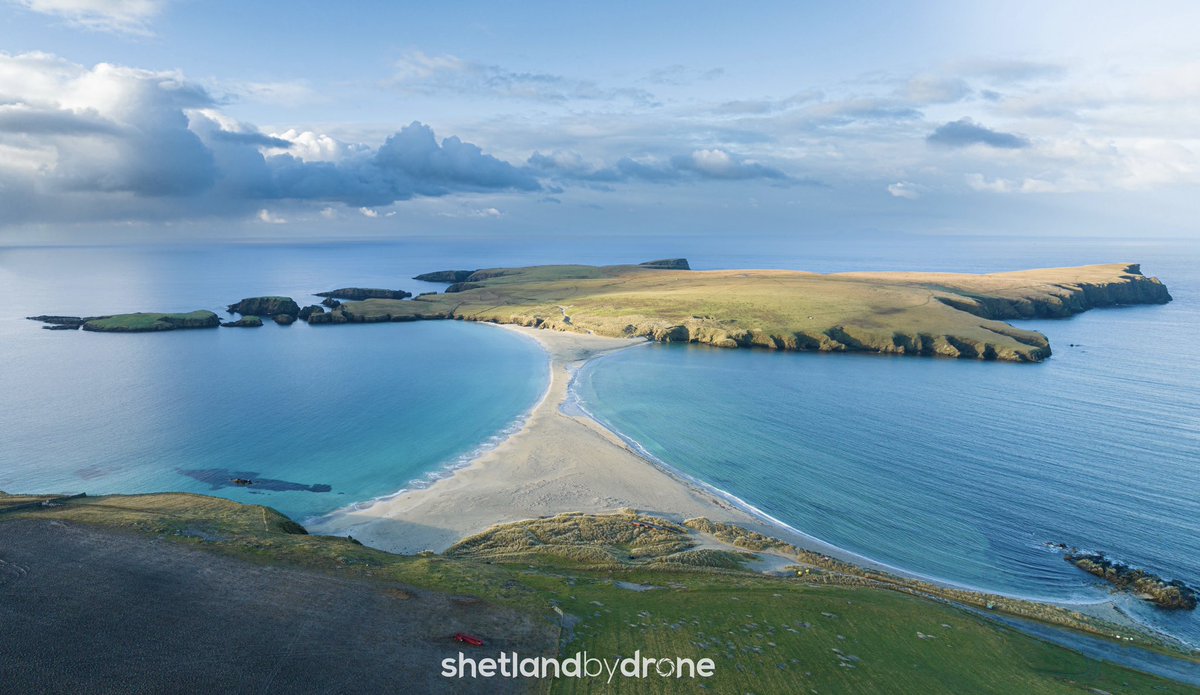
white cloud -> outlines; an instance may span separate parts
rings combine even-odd
[[[911,200],[919,198],[921,194],[918,186],[910,182],[900,181],[891,184],[887,186],[887,190],[893,197]]]
[[[287,220],[283,218],[276,216],[266,209],[261,209],[256,218],[263,223],[272,224],[286,224]]]
[[[430,127],[414,122],[400,129],[378,147],[343,143],[325,134],[292,129],[275,136],[229,116],[206,88],[176,71],[147,71],[102,63],[90,68],[44,54],[0,55],[0,154],[0,197],[0,225],[24,222],[124,220],[239,215],[269,221],[278,214],[258,215],[272,200],[371,208],[419,196],[443,196],[462,192],[541,191],[535,176],[453,136],[439,141]]]
[[[366,207],[360,207],[359,212],[365,217],[372,219],[380,217],[378,211],[374,209]]]
[[[323,219],[330,220],[336,219],[338,215],[335,209],[327,206],[321,209],[319,214]]]
[[[74,25],[94,30],[107,31],[141,35],[150,35],[149,24],[161,11],[164,4],[163,0],[12,0],[18,5],[30,11],[62,18]]]

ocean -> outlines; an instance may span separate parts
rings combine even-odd
[[[908,573],[969,587],[1044,600],[1091,602],[1109,597],[1106,588],[1066,563],[1047,542],[1088,547],[1194,585],[1200,582],[1200,380],[1193,356],[1200,339],[1200,255],[1194,242],[880,236],[854,240],[777,237],[759,242],[659,238],[538,242],[421,239],[391,244],[354,244],[0,248],[0,361],[0,489],[12,492],[199,492],[275,506],[299,521],[427,482],[506,436],[546,388],[545,357],[532,342],[488,326],[449,322],[323,327],[296,325],[132,335],[47,331],[23,316],[46,313],[81,315],[143,310],[220,309],[244,296],[283,294],[311,304],[314,291],[357,285],[423,291],[443,287],[411,281],[411,275],[432,270],[559,262],[614,263],[687,255],[695,268],[788,268],[817,271],[906,270],[985,272],[1132,260],[1167,283],[1176,300],[1169,305],[1098,310],[1065,320],[1021,322],[1049,336],[1056,355],[1041,365],[1021,365],[926,358],[782,353],[652,344],[592,362],[575,380],[576,395],[592,414],[660,460],[813,537]],[[1200,623],[1193,614],[1170,614],[1121,598],[1124,610],[1170,633],[1200,645]],[[249,489],[228,484],[234,476],[272,482]]]

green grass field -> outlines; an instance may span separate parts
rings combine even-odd
[[[150,332],[172,330],[179,328],[201,328],[214,327],[219,324],[219,318],[215,313],[205,310],[199,310],[187,313],[142,313],[120,314],[89,320],[83,324],[83,330],[102,332]]]
[[[341,308],[350,321],[383,321],[451,317],[594,333],[607,336],[644,336],[659,341],[705,343],[721,347],[760,347],[789,350],[860,351],[1038,362],[1051,354],[1047,339],[1039,333],[1013,327],[999,319],[1041,316],[1065,316],[1099,305],[1169,301],[1169,295],[1159,281],[1141,275],[1137,265],[1110,265],[982,275],[919,273],[855,273],[826,275],[789,271],[674,271],[632,266],[544,266],[476,271],[463,291],[419,297],[412,301],[368,300]]]
[[[735,568],[743,557],[736,552],[696,550],[687,529],[661,520],[630,516],[598,517],[571,515],[506,525],[464,541],[442,555],[398,556],[366,548],[350,540],[302,535],[297,525],[270,509],[196,495],[170,494],[61,500],[53,506],[0,511],[0,523],[11,518],[52,519],[124,529],[261,563],[315,568],[337,576],[405,584],[516,607],[555,622],[557,605],[569,618],[559,649],[563,657],[582,651],[608,658],[641,654],[658,657],[713,658],[716,675],[685,691],[731,693],[1186,693],[1190,688],[1090,659],[1013,631],[943,602],[873,586],[839,583],[835,574],[823,571],[801,576],[768,576]],[[543,684],[549,692],[680,693],[673,682],[627,680],[608,688],[601,680],[561,680]],[[670,560],[692,554],[695,565]]]

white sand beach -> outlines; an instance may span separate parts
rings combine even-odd
[[[589,359],[605,353],[642,344],[641,339],[622,339],[511,326],[502,326],[537,340],[550,357],[551,380],[546,394],[529,415],[522,429],[466,466],[426,488],[406,492],[359,509],[344,510],[309,524],[310,532],[351,536],[370,546],[397,553],[444,550],[458,540],[496,524],[572,511],[598,513],[630,508],[679,520],[698,516],[764,530],[763,521],[706,492],[685,483],[635,453],[620,438],[589,417],[565,415],[560,409],[567,397],[571,374]]]

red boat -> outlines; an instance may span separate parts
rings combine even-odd
[[[483,646],[484,644],[483,640],[468,634],[459,632],[453,636],[456,641],[473,646]]]

